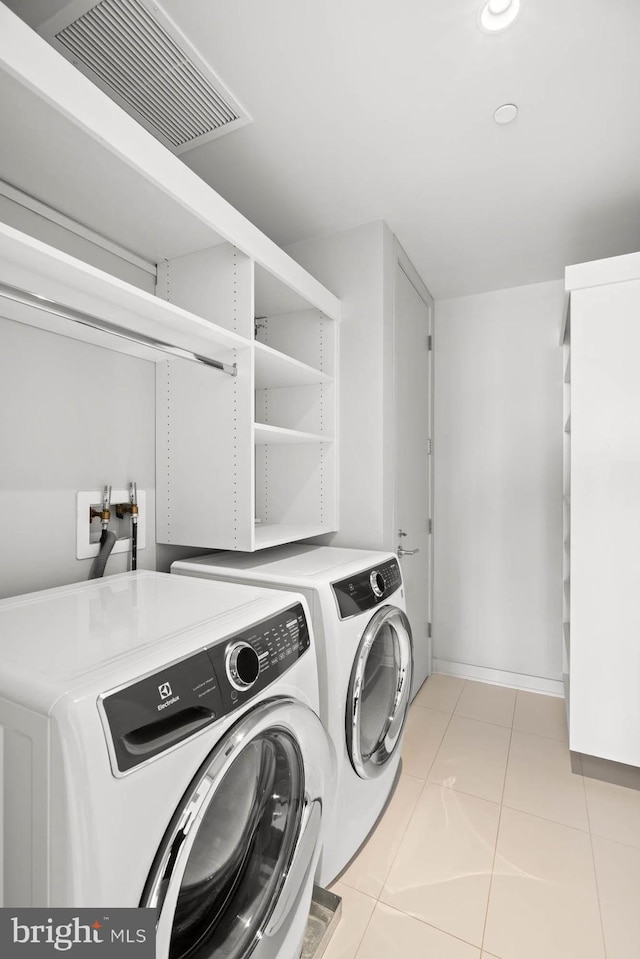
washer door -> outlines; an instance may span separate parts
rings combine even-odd
[[[374,778],[383,772],[388,761],[398,747],[409,703],[412,673],[412,640],[410,624],[404,612],[395,606],[384,606],[379,608],[364,631],[353,666],[347,699],[346,732],[348,753],[356,773],[364,779]]]
[[[290,698],[267,700],[247,714],[225,736],[208,757],[189,786],[167,830],[146,884],[140,905],[158,909],[157,954],[164,959],[241,959],[251,954],[256,959],[275,957],[287,931],[287,918],[295,908],[316,860],[325,776],[330,763],[326,734],[316,714]]]

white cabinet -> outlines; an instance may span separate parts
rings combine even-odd
[[[0,177],[68,217],[158,269],[156,297],[0,223],[0,256],[4,261],[1,315],[157,362],[157,532],[159,543],[250,550],[334,531],[337,523],[336,476],[336,323],[340,315],[340,301],[0,3],[0,90],[3,100],[3,146]],[[179,358],[167,359],[162,344],[223,364],[237,375]]]
[[[564,337],[565,365],[565,607],[564,640],[570,748],[578,752],[640,767],[640,376],[637,369],[640,352],[640,253],[567,268],[565,285],[570,292],[570,332]]]

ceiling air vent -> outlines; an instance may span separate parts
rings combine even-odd
[[[172,21],[157,5],[146,0],[90,0],[70,4],[44,24],[39,32],[80,70],[172,151],[178,154],[250,122],[250,118]]]

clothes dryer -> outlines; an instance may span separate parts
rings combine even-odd
[[[245,959],[297,959],[304,933],[321,842],[325,799],[333,790],[332,752],[318,715],[318,681],[306,600],[299,595],[140,571],[0,601],[0,724],[5,804],[2,839],[5,906],[147,906],[157,909],[157,959]]]
[[[342,871],[373,829],[393,790],[399,770],[401,744],[410,695],[412,672],[412,643],[400,568],[395,554],[295,544],[250,554],[233,552],[213,554],[173,563],[171,573],[231,582],[264,586],[274,589],[300,591],[309,602],[316,641],[320,690],[320,716],[332,740],[337,758],[337,788],[317,876],[320,885],[327,885]]]

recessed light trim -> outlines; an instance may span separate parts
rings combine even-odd
[[[490,0],[484,3],[479,12],[478,21],[481,28],[486,32],[491,33],[495,33],[505,29],[511,25],[519,15],[521,8],[521,0]]]
[[[497,124],[504,125],[514,121],[518,114],[518,109],[516,105],[510,103],[501,105],[494,113],[494,119]]]

